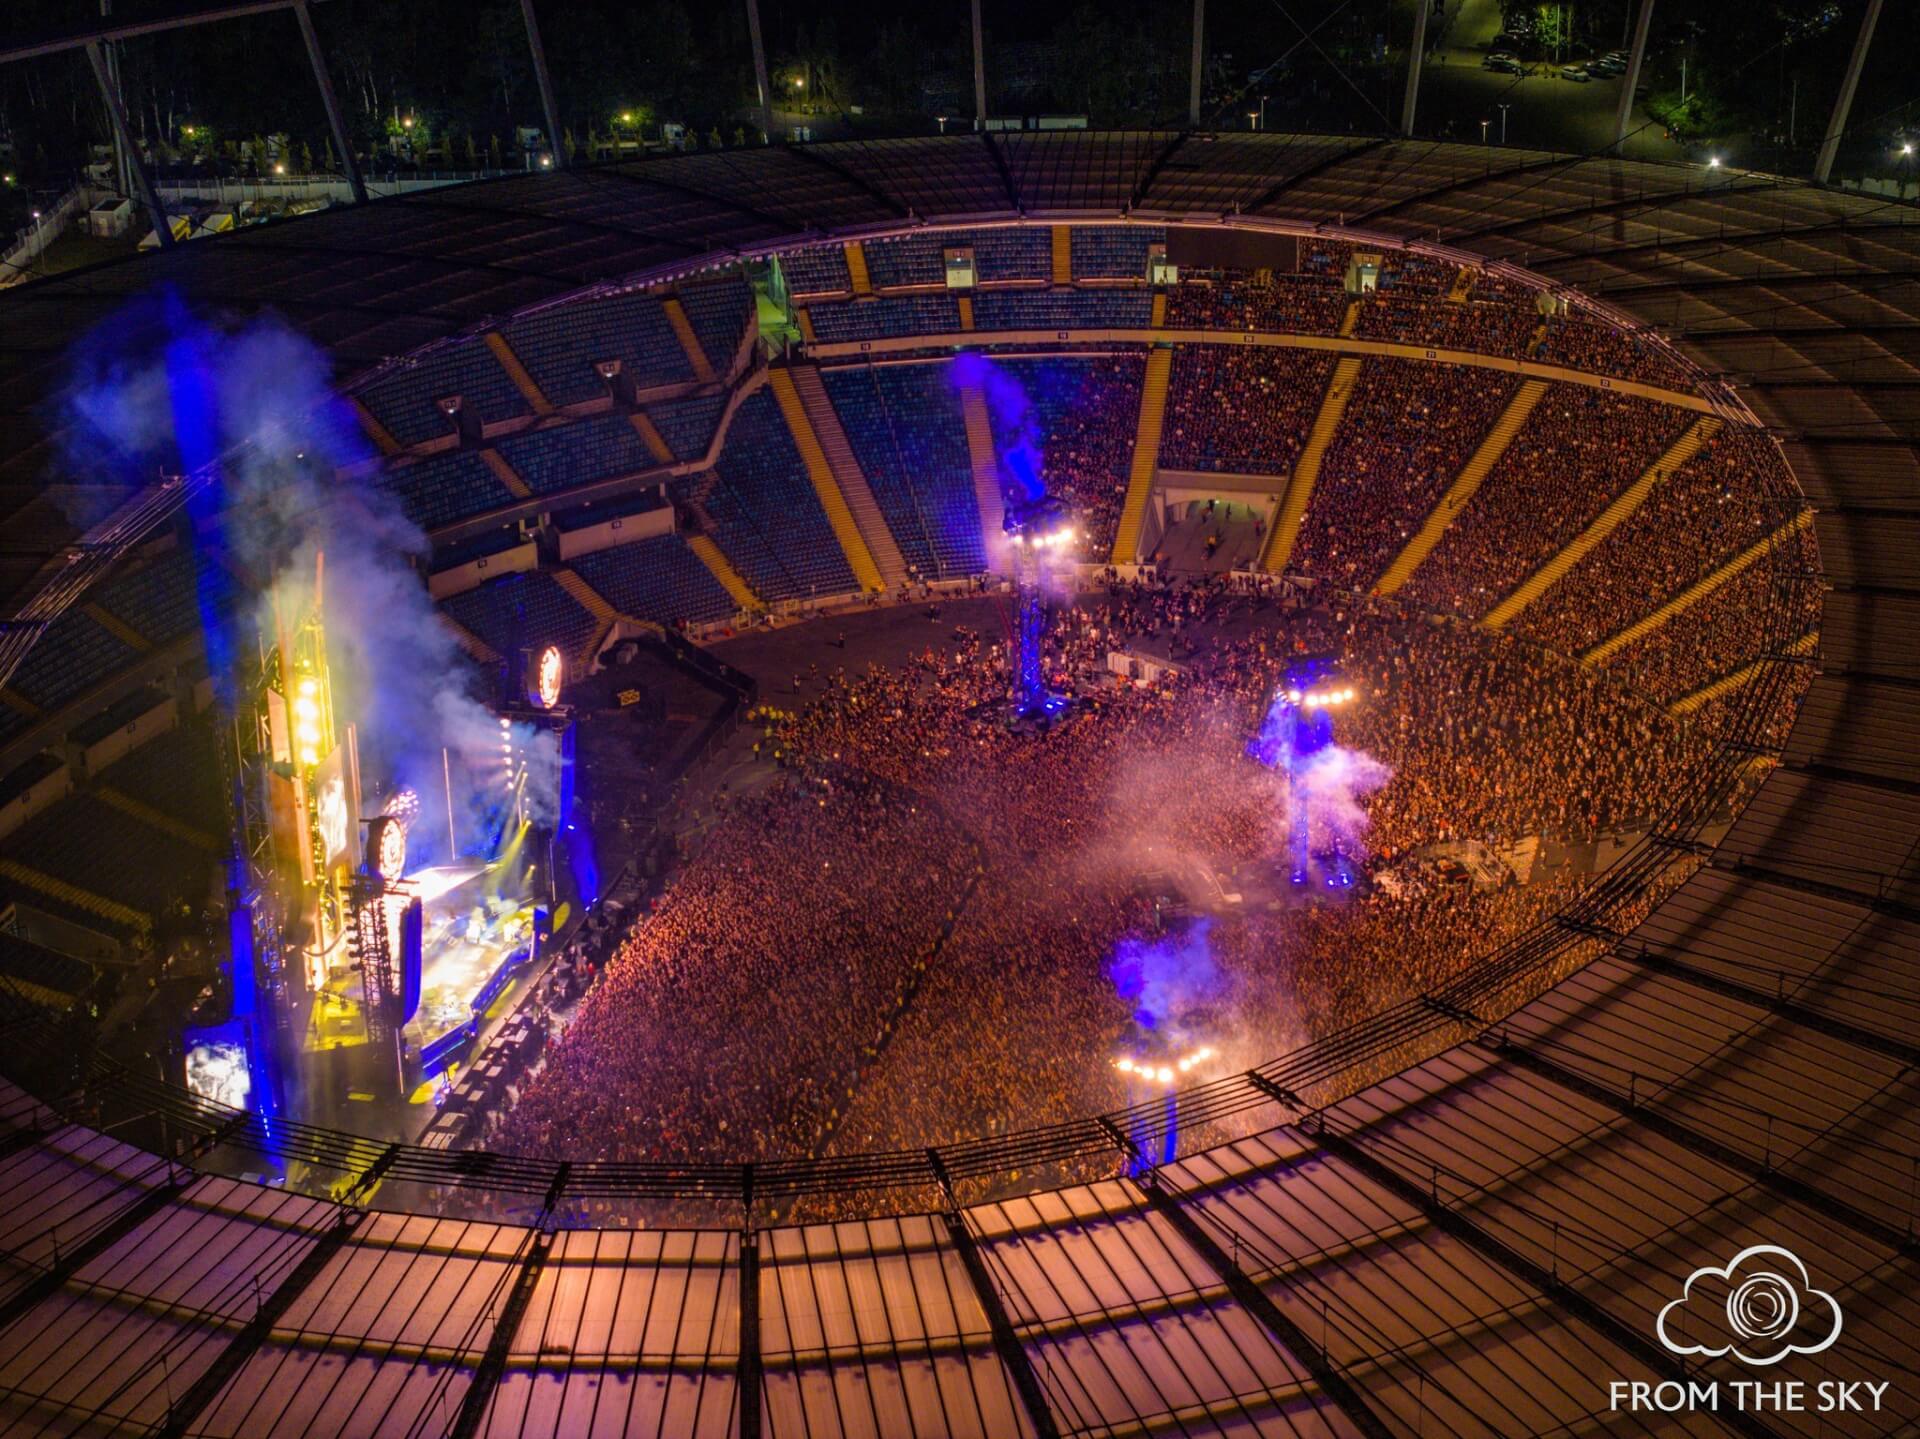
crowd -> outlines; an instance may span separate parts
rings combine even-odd
[[[1565,653],[1578,655],[1617,632],[1627,620],[1652,611],[1786,523],[1804,502],[1796,491],[1773,442],[1760,431],[1727,427],[1653,491],[1643,505],[1601,545],[1574,566],[1527,613],[1526,624],[1536,638]]]
[[[705,849],[615,953],[506,1116],[498,1147],[550,1156],[727,1160],[922,1147],[1071,1119],[1140,1099],[1110,1062],[1129,1041],[1129,1013],[1108,972],[1117,943],[1182,923],[1164,907],[1200,889],[1215,896],[1206,1038],[1227,1067],[1253,1065],[1445,981],[1564,902],[1586,880],[1569,846],[1643,824],[1680,793],[1708,750],[1696,731],[1595,673],[1520,641],[1329,591],[1319,599],[1238,583],[1191,586],[1115,579],[1060,610],[1047,653],[1052,679],[1085,695],[1083,707],[1045,737],[1011,733],[1000,719],[1007,665],[1000,633],[952,629],[906,664],[825,675],[822,697],[795,713],[766,715],[760,755],[777,767],[760,793],[734,800]],[[1302,652],[1335,652],[1359,701],[1339,715],[1339,741],[1385,764],[1392,777],[1366,799],[1368,866],[1377,874],[1406,869],[1430,846],[1471,839],[1500,854],[1542,847],[1528,884],[1367,886],[1337,903],[1293,904],[1274,877],[1285,834],[1281,780],[1244,753],[1286,660]],[[1181,672],[1149,687],[1114,681],[1104,663],[1115,649],[1168,656]]]
[[[1338,333],[1350,300],[1343,288],[1319,279],[1285,276],[1274,277],[1232,272],[1213,278],[1191,280],[1170,289],[1165,323],[1169,329],[1205,329],[1333,335]]]
[[[1407,543],[1507,405],[1518,383],[1506,374],[1380,357],[1363,365],[1339,429],[1327,451],[1293,551],[1290,568],[1354,589],[1370,585]]]
[[[1146,357],[1140,353],[1005,363],[1025,389],[1045,439],[1041,474],[1048,491],[1066,500],[1085,538],[1079,553],[1103,558],[1110,553],[1132,460]]]
[[[1406,592],[1437,611],[1482,616],[1575,537],[1676,441],[1696,417],[1693,413],[1629,396],[1572,385],[1555,385],[1541,398],[1527,422],[1408,583]]]
[[[1240,348],[1210,345],[1181,347],[1172,366],[1160,455],[1163,468],[1269,475],[1287,474],[1297,459],[1324,396],[1334,361],[1320,352],[1277,348]]]
[[[1594,374],[1610,375],[1681,390],[1692,389],[1691,379],[1671,350],[1644,336],[1627,333],[1605,323],[1558,316],[1549,323],[1535,356],[1542,361]]]

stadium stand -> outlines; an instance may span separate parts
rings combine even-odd
[[[535,494],[549,494],[595,480],[658,468],[658,463],[624,415],[615,413],[529,431],[502,439],[497,446],[500,455]]]
[[[512,502],[512,494],[475,451],[455,451],[390,466],[383,475],[384,486],[397,496],[407,517],[426,531]]]
[[[852,288],[844,247],[836,244],[805,247],[780,254],[779,261],[791,293],[798,295],[829,293],[850,293]]]
[[[1365,363],[1337,436],[1326,454],[1289,568],[1356,589],[1370,584],[1408,541],[1511,398],[1516,381],[1495,372],[1456,370],[1418,361],[1374,357]]]
[[[961,329],[958,305],[952,295],[945,293],[885,296],[859,301],[816,303],[806,308],[817,337],[824,343],[897,336],[953,332]]]
[[[724,377],[732,364],[744,333],[753,318],[753,295],[744,277],[737,274],[681,287],[676,294],[716,375]]]
[[[1302,448],[1334,367],[1333,359],[1319,352],[1270,349],[1244,350],[1221,346],[1181,346],[1175,354],[1159,462],[1167,468],[1272,475],[1286,475]]]
[[[1000,366],[1020,384],[1031,404],[1042,447],[1043,475],[1050,492],[1064,496],[1088,539],[1085,555],[1105,555],[1110,550],[1131,465],[1146,362],[1141,354],[1003,361]],[[993,416],[1000,442],[1005,443],[1004,416]]]
[[[1166,229],[1156,226],[1074,226],[1070,232],[1070,253],[1074,280],[1113,279],[1146,281],[1149,250],[1153,245],[1165,245]]]
[[[924,578],[960,577],[980,572],[987,564],[972,484],[963,417],[944,362],[827,370],[822,377],[865,476],[908,565]]]
[[[1144,290],[1052,290],[1041,291],[983,290],[973,297],[976,330],[1146,328],[1151,322],[1152,296]]]
[[[358,397],[378,422],[404,446],[451,434],[451,422],[438,407],[438,400],[457,395],[462,399],[463,412],[486,424],[530,414],[529,404],[485,345],[476,340],[464,340],[399,368],[358,392]],[[561,336],[571,329],[572,321],[546,321],[546,332]],[[571,341],[561,340],[562,347],[571,351]]]
[[[676,458],[682,461],[695,460],[705,456],[711,444],[726,404],[726,395],[718,394],[649,404],[646,413]]]
[[[732,564],[763,599],[778,600],[851,593],[858,588],[808,477],[805,467],[770,392],[762,387],[739,405],[709,484],[682,484],[716,524],[715,538]]]
[[[593,367],[601,360],[619,360],[637,388],[694,381],[694,376],[655,295],[643,292],[629,293],[551,308],[504,326],[502,335],[550,402],[562,406],[604,396],[608,389]]]
[[[709,570],[689,551],[679,535],[661,535],[580,556],[570,566],[624,615],[667,623],[701,623],[724,618],[733,613],[736,605]]]
[[[1405,587],[1405,592],[1438,610],[1478,617],[1587,525],[1615,495],[1638,477],[1689,426],[1691,415],[1629,396],[1556,384],[1534,410],[1523,429]]]
[[[442,607],[457,623],[504,656],[522,649],[558,645],[571,659],[578,661],[597,630],[596,619],[549,575],[539,572],[524,572],[504,576],[442,601]]]

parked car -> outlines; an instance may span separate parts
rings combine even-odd
[[[1560,70],[1561,77],[1568,80],[1584,83],[1590,82],[1593,77],[1585,67],[1580,65],[1567,65]]]
[[[1483,63],[1483,67],[1496,72],[1518,75],[1525,73],[1522,64],[1513,57],[1505,55],[1490,55]]]

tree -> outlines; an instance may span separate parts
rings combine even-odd
[[[300,151],[300,160],[303,174],[314,174],[314,158],[309,144],[303,140]]]
[[[332,146],[332,142],[329,137],[323,143],[325,173],[336,173],[341,167]]]
[[[504,168],[503,163],[501,142],[497,133],[490,136],[489,157],[491,167],[496,170]]]
[[[563,148],[566,159],[570,164],[574,159],[577,152],[577,147],[574,135],[570,127],[564,127],[563,132]]]
[[[464,138],[464,158],[466,165],[469,170],[479,169],[477,148],[473,133],[469,129]]]

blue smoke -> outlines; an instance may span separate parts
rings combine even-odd
[[[1227,982],[1210,949],[1211,918],[1199,918],[1183,928],[1153,938],[1128,936],[1119,940],[1107,971],[1118,995],[1128,1005],[1134,1020],[1145,1030],[1165,1032],[1174,1039],[1180,1038],[1183,1016],[1220,1000]]]
[[[1044,444],[1040,424],[1031,402],[1019,382],[985,357],[970,351],[956,355],[950,365],[950,381],[958,389],[980,389],[990,414],[995,441],[997,469],[1003,494],[1014,504],[1028,504],[1047,495],[1044,477]]]

